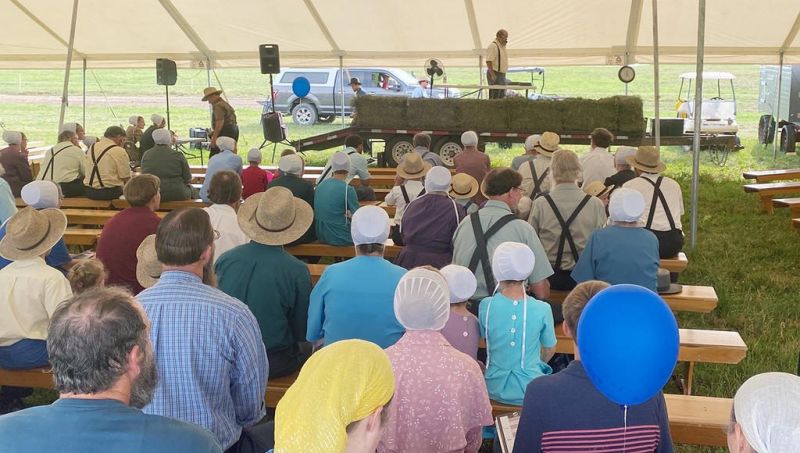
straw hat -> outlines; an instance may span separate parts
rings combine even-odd
[[[6,234],[0,242],[0,256],[11,261],[20,260],[40,256],[52,248],[62,237],[66,228],[67,222],[66,216],[58,209],[49,209],[37,210],[31,207],[25,207],[12,216],[6,223]]]
[[[647,173],[661,173],[666,169],[666,165],[660,160],[660,152],[655,147],[649,146],[642,146],[637,149],[635,155],[626,159],[628,164],[633,167],[641,170]]]
[[[451,188],[448,195],[455,199],[470,199],[478,193],[479,188],[479,184],[475,178],[468,174],[464,173],[458,173],[452,177]]]
[[[202,101],[207,101],[210,96],[217,94],[222,94],[223,90],[215,88],[216,87],[208,87],[204,89],[203,94]]]
[[[553,132],[544,132],[541,136],[538,143],[534,145],[534,149],[539,153],[544,156],[551,157],[555,151],[560,149],[559,145],[560,143],[560,136]]]
[[[294,197],[291,191],[284,187],[273,187],[264,192],[250,196],[240,207],[238,213],[238,223],[243,232],[254,241],[266,245],[285,245],[298,239],[306,232],[313,222],[314,215],[311,206],[303,200]]]
[[[145,238],[137,249],[136,254],[137,259],[136,274],[137,280],[142,287],[147,288],[154,286],[159,281],[162,271],[162,265],[158,260],[155,246],[156,234],[151,234]]]
[[[425,176],[432,167],[432,165],[428,162],[423,161],[419,153],[415,152],[410,152],[405,155],[402,162],[397,166],[397,174],[404,179],[417,179]]]
[[[602,182],[598,181],[593,181],[587,186],[582,189],[588,195],[600,198],[608,194],[612,186],[605,186]]]

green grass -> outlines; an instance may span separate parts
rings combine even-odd
[[[757,168],[797,167],[800,163],[796,156],[781,156],[774,162],[771,150],[754,143],[757,120],[758,66],[715,66],[707,69],[729,71],[737,75],[738,118],[745,149],[732,155],[726,167],[714,166],[706,152],[701,153],[698,242],[696,249],[685,248],[691,264],[681,276],[681,283],[714,286],[720,298],[719,307],[711,314],[678,314],[681,327],[732,330],[739,331],[749,348],[747,357],[738,365],[699,364],[696,369],[695,393],[700,395],[731,397],[744,380],[755,374],[768,371],[795,372],[800,345],[800,312],[797,308],[800,281],[797,277],[797,233],[791,230],[788,211],[778,209],[773,216],[760,214],[757,198],[741,189],[741,170]],[[242,131],[240,153],[262,142],[259,121],[260,107],[254,103],[266,93],[266,78],[253,70],[225,70],[218,72],[229,94],[237,98],[251,98],[253,102],[235,104]],[[545,92],[595,98],[623,93],[614,67],[548,68]],[[0,118],[8,127],[25,130],[33,140],[53,141],[58,115],[58,105],[37,105],[29,103],[5,103],[0,106]],[[61,76],[57,71],[0,71],[0,94],[60,94]],[[95,71],[108,94],[116,96],[158,97],[164,94],[154,83],[152,71]],[[668,166],[667,174],[679,181],[684,191],[685,205],[684,228],[688,235],[690,222],[691,153],[678,148],[664,148],[662,154]],[[679,73],[694,70],[687,66],[662,67],[662,116],[673,116]],[[208,111],[199,100],[195,107],[185,106],[172,108],[173,128],[184,134],[189,127],[208,124]],[[631,94],[641,95],[645,102],[645,115],[653,115],[651,67],[638,67],[638,79],[630,86]],[[174,94],[196,97],[205,85],[205,72],[182,70]],[[118,122],[106,105],[93,105],[86,110],[89,133],[99,134],[105,126]],[[489,144],[487,148],[494,166],[507,166],[513,157],[523,151],[519,145],[507,151]],[[114,106],[115,115],[123,122],[131,114],[148,114],[161,108],[136,106],[138,99],[131,99],[130,105]],[[338,120],[335,125],[299,127],[290,124],[290,138],[297,139],[341,127]],[[450,70],[450,83],[474,83],[477,79],[477,69]],[[331,151],[307,153],[311,165],[322,165]],[[68,118],[80,119],[81,111],[78,97],[69,110]],[[52,397],[52,393],[38,392],[29,402],[45,403]],[[73,93],[79,93],[80,75],[75,73]],[[683,446],[679,451],[710,451]],[[586,146],[568,146],[582,153]],[[100,94],[95,85],[90,87],[90,94]]]

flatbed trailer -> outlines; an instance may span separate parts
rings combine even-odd
[[[454,156],[462,151],[460,136],[464,131],[447,131],[443,130],[368,128],[353,126],[346,128],[305,138],[292,142],[295,149],[300,152],[329,149],[342,146],[347,136],[357,134],[371,142],[385,142],[383,156],[378,156],[379,162],[386,166],[395,167],[404,154],[413,150],[412,138],[416,133],[425,133],[431,136],[432,140],[431,150],[439,155],[447,166],[454,166]],[[736,135],[720,134],[718,135],[701,135],[701,148],[710,150],[714,153],[729,153],[735,146]],[[481,144],[490,143],[523,143],[530,134],[513,132],[477,131]],[[655,144],[655,138],[648,134],[636,137],[624,135],[615,136],[614,145],[642,146]],[[579,144],[588,145],[590,141],[590,131],[560,133],[561,144]],[[662,136],[659,143],[665,146],[691,146],[693,139],[692,135]]]

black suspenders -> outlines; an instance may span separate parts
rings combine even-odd
[[[484,232],[481,226],[479,212],[476,212],[470,215],[470,219],[472,226],[476,242],[476,247],[469,264],[469,268],[474,274],[477,270],[479,261],[481,264],[487,290],[491,292],[491,288],[494,286],[495,282],[491,268],[491,263],[488,251],[488,240],[492,237],[502,228],[510,222],[516,219],[516,215],[508,214],[499,219]]]
[[[407,190],[404,183],[400,187],[401,193],[403,197],[406,204],[407,205],[412,201],[409,196]],[[423,188],[417,195],[415,199],[425,194],[425,189]]]
[[[537,175],[534,165],[532,160],[528,160],[528,163],[531,173],[534,184],[534,187],[530,195],[530,199],[532,200],[536,198],[544,192],[541,188],[543,183],[549,172],[549,167],[545,169],[541,176]]]
[[[90,153],[93,163],[93,168],[90,177],[89,186],[93,186],[93,183],[96,177],[101,188],[105,188],[104,184],[101,178],[99,170],[98,165],[100,161],[106,154],[110,149],[118,145],[113,144],[104,149],[100,154],[99,157],[95,157],[94,143],[90,149]]]
[[[575,263],[577,263],[579,257],[575,243],[569,228],[582,210],[592,197],[586,194],[572,213],[569,218],[565,221],[552,198],[548,193],[542,197],[547,201],[554,213],[557,220],[561,227],[561,232],[559,240],[557,254],[554,268],[560,271],[563,258],[565,243],[569,244],[571,254]]]
[[[319,182],[320,182],[324,181],[330,172],[331,172],[332,166],[329,164],[328,166],[322,174],[319,180]],[[357,152],[355,151],[351,151],[346,154],[349,156]]]
[[[656,208],[656,204],[659,200],[663,207],[670,226],[670,230],[675,230],[676,226],[670,210],[662,191],[659,189],[664,176],[659,176],[655,182],[645,177],[641,178],[654,186],[653,196],[645,228],[650,229],[652,225],[654,218]]]
[[[54,152],[54,147],[50,149],[51,155],[51,159],[42,174],[42,179],[44,179],[49,171],[50,173],[50,180],[52,181],[54,178],[54,160],[56,155],[73,145],[70,144]]]

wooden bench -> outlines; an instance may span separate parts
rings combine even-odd
[[[697,286],[683,285],[683,289],[680,293],[661,296],[673,311],[686,312],[709,313],[717,307],[718,303],[718,298],[714,288],[709,286]],[[550,290],[550,300],[556,302],[562,302],[569,293],[568,291],[564,291]]]
[[[659,267],[666,269],[671,272],[678,273],[685,271],[688,265],[688,259],[684,252],[680,252],[677,256],[673,258],[661,259]]]
[[[112,217],[120,212],[119,210],[84,209],[83,209],[62,209],[62,211],[67,217],[69,225],[87,225],[103,227]],[[156,212],[156,215],[162,218],[168,213],[165,212]]]
[[[10,386],[36,388],[50,389],[54,388],[53,377],[50,368],[39,368],[27,370],[6,370],[0,368],[0,386]]]
[[[104,200],[94,200],[84,197],[79,197],[77,198],[65,198],[61,200],[61,208],[64,209],[68,208],[83,209],[108,209],[112,207],[112,202]],[[16,207],[21,208],[28,206],[21,198],[16,198]]]
[[[792,219],[792,225],[795,230],[800,229],[800,218],[796,218]]]
[[[288,389],[295,381],[299,373],[299,371],[295,373],[281,378],[269,379],[267,383],[267,388],[265,394],[265,406],[271,408],[275,408]]]
[[[791,217],[796,218],[800,217],[800,198],[780,198],[778,199],[772,199],[772,203],[773,207],[789,208]]]
[[[793,169],[784,169],[762,170],[753,170],[745,172],[742,175],[744,179],[755,179],[757,183],[763,183],[773,181],[780,181],[785,180],[800,179],[800,168],[795,168]]]
[[[102,229],[91,229],[71,228],[66,228],[63,238],[66,245],[72,245],[86,247],[94,247],[101,233]]]
[[[355,246],[334,246],[315,242],[312,243],[289,246],[284,249],[293,256],[314,256],[327,257],[350,258],[355,256]],[[393,258],[397,256],[401,250],[401,246],[395,246],[391,240],[387,240],[385,247],[385,251],[384,256],[388,258]]]
[[[747,184],[743,186],[744,191],[748,193],[756,193],[760,198],[762,212],[772,214],[773,212],[773,207],[772,198],[777,195],[787,195],[800,193],[800,182],[780,182],[776,183]]]
[[[203,208],[209,206],[209,204],[204,202],[200,199],[189,199],[191,200],[161,202],[158,211],[170,211],[175,209],[188,208]],[[112,202],[112,207],[116,209],[125,209],[130,207],[130,203],[126,200],[122,199],[117,199]]]

